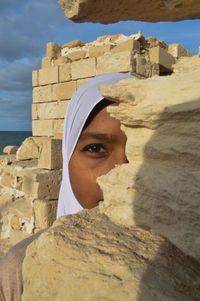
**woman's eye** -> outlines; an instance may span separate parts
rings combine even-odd
[[[82,151],[83,152],[98,153],[105,153],[106,151],[105,146],[101,144],[91,144],[86,146],[85,146]]]

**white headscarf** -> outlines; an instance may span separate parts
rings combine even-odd
[[[102,84],[116,84],[119,80],[134,77],[128,74],[118,73],[108,73],[93,78],[80,87],[73,96],[68,106],[64,122],[62,151],[63,157],[63,167],[62,182],[60,190],[58,203],[57,214],[57,218],[64,215],[73,214],[83,209],[83,208],[76,199],[73,192],[71,187],[69,175],[68,164],[84,125],[90,113],[97,103],[101,101],[103,98],[99,91],[98,86]]]

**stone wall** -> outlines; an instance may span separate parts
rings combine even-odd
[[[11,245],[31,234],[51,225],[55,219],[57,202],[62,172],[62,164],[61,145],[63,121],[68,102],[75,91],[86,81],[96,75],[109,72],[124,72],[136,75],[141,78],[147,78],[156,75],[170,75],[173,71],[173,65],[183,56],[193,56],[179,44],[169,45],[152,37],[145,39],[140,32],[128,37],[121,35],[99,37],[96,41],[89,43],[74,41],[60,46],[54,43],[47,43],[46,57],[42,59],[42,69],[33,71],[33,91],[32,120],[33,136],[26,139],[18,150],[16,155],[0,156],[0,233],[1,239],[8,239]]]

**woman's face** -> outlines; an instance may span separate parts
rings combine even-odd
[[[76,198],[83,208],[89,209],[98,205],[99,201],[103,201],[103,194],[99,186],[96,182],[97,178],[111,170],[117,164],[127,163],[125,152],[126,137],[120,128],[120,122],[112,117],[107,113],[106,108],[104,108],[96,115],[87,128],[84,129],[81,134],[78,141],[69,163],[69,170],[70,180],[73,192]]]

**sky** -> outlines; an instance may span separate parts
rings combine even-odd
[[[104,25],[97,23],[83,23],[77,24],[67,19],[64,13],[56,0],[0,0],[0,100],[0,131],[12,130],[17,131],[31,131],[31,125],[32,81],[32,70],[41,69],[41,58],[45,56],[47,42],[54,42],[62,45],[73,40],[81,40],[84,42],[89,42],[95,40],[99,36],[110,34],[111,35],[121,33],[125,35],[130,35],[141,30],[146,38],[152,36],[164,41],[169,44],[174,43],[178,43],[194,54],[198,54],[198,47],[200,44],[200,20],[193,20],[177,22],[165,22],[151,23],[131,21],[124,21],[108,25]]]

